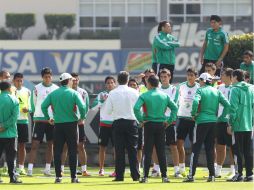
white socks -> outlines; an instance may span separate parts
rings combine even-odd
[[[34,164],[30,163],[28,165],[28,170],[32,170],[31,171],[33,170],[33,165]]]
[[[220,176],[221,174],[222,166],[221,165],[217,165],[217,167],[215,169],[215,175]]]
[[[24,165],[19,165],[19,169],[22,170],[24,169]]]
[[[51,164],[50,163],[46,163],[45,167],[45,171],[50,171]]]
[[[179,173],[179,166],[174,166],[174,170],[175,174],[178,173]]]
[[[185,163],[179,163],[179,169],[180,173],[186,172],[185,171]]]
[[[158,172],[160,172],[160,168],[159,165],[158,165],[154,163],[154,165],[153,169],[157,171]]]
[[[231,171],[234,175],[235,173],[235,165],[231,165],[230,168]]]
[[[87,171],[87,165],[82,165],[81,168],[82,172]]]

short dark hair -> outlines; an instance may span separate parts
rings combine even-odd
[[[144,74],[149,72],[150,73],[155,73],[155,72],[152,68],[148,68],[150,69],[147,69],[143,72]]]
[[[129,79],[129,73],[126,71],[120,71],[120,74],[119,72],[117,80],[119,84],[119,85],[123,85],[127,84],[127,83]]]
[[[70,79],[67,79],[62,81],[59,83],[63,86],[68,85],[68,83]]]
[[[116,79],[112,76],[107,76],[104,81],[105,85],[106,84],[108,80],[113,80],[114,82],[115,83],[116,83]]]
[[[237,81],[239,82],[244,81],[244,73],[241,69],[237,69],[233,71],[232,76],[235,77],[236,76],[237,77]]]
[[[216,70],[216,65],[214,63],[210,62],[208,63],[206,63],[205,67],[211,67],[213,69],[211,70]]]
[[[74,72],[70,74],[72,75],[70,76],[74,77],[78,77],[79,75],[79,74]]]
[[[210,20],[211,22],[213,20],[217,22],[221,22],[222,20],[220,16],[216,15],[211,15]]]
[[[138,87],[139,85],[136,79],[135,78],[131,78],[130,80],[129,78],[128,85],[129,87],[130,82],[133,82],[137,84]]]
[[[10,73],[6,70],[1,70],[0,73],[0,77],[3,77],[5,75],[3,74]]]
[[[162,32],[162,27],[164,27],[168,22],[171,26],[172,28],[172,23],[173,22],[169,21],[164,20],[164,21],[159,22],[158,29],[157,30],[158,34],[161,30]]]
[[[247,51],[244,51],[243,55],[247,55],[251,57],[253,57],[253,52],[249,50],[245,50]]]
[[[198,71],[194,68],[196,67],[191,67],[191,66],[187,68],[186,72],[189,73],[193,73],[196,77],[198,75]]]
[[[170,78],[171,74],[170,70],[169,70],[165,68],[164,68],[161,70],[160,71],[159,75],[163,74],[167,74]]]
[[[223,71],[224,74],[229,77],[232,77],[233,69],[231,68],[225,68]]]
[[[159,85],[159,78],[157,76],[153,75],[148,78],[148,83],[153,87],[158,87]]]
[[[13,79],[15,80],[17,78],[24,78],[24,77],[22,73],[15,73]]]
[[[52,70],[48,67],[46,67],[41,70],[41,75],[42,77],[47,74],[53,75],[52,74]]]
[[[4,91],[10,88],[11,87],[11,83],[6,81],[4,81],[0,83],[0,90],[3,91]]]

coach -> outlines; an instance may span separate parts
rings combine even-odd
[[[133,108],[137,100],[139,95],[137,91],[127,86],[129,78],[129,72],[121,71],[118,76],[118,80],[119,86],[115,89],[110,92],[107,101],[106,99],[105,109],[107,113],[112,114],[113,120],[112,128],[114,128],[115,148],[115,157],[116,163],[115,165],[116,177],[113,181],[124,181],[125,161],[125,148],[128,152],[131,175],[133,181],[138,181],[140,176],[138,169],[137,153],[138,137],[138,130],[136,118],[134,114]]]
[[[41,107],[43,113],[47,119],[50,119],[48,113],[48,107],[51,106],[53,110],[53,114],[54,120],[48,121],[53,124],[53,122],[55,123],[54,136],[54,159],[56,176],[55,183],[61,183],[62,179],[61,168],[61,156],[65,142],[67,143],[69,155],[69,162],[71,174],[71,183],[80,183],[76,176],[77,154],[77,124],[79,119],[81,120],[85,119],[85,106],[84,102],[78,92],[72,89],[73,80],[72,76],[68,73],[63,73],[60,77],[61,87],[49,94],[42,104]],[[80,113],[80,118],[78,118],[77,113],[77,106]]]

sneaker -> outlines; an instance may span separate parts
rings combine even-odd
[[[184,177],[186,177],[187,176],[186,171],[180,171],[180,174]]]
[[[71,183],[80,183],[79,179],[77,178],[72,178],[71,181]]]
[[[253,174],[252,176],[248,176],[244,177],[244,182],[253,182]]]
[[[23,169],[19,169],[18,167],[17,172],[18,173],[20,174],[18,175],[27,175],[27,173],[23,167]]]
[[[158,171],[153,169],[151,175],[151,177],[159,177],[160,176],[160,172],[158,172]]]
[[[62,182],[62,178],[60,177],[56,177],[55,179],[55,183],[58,184]]]
[[[82,174],[82,176],[86,177],[90,177],[91,176],[87,171],[83,171]]]
[[[215,176],[209,176],[207,180],[207,182],[215,182]]]
[[[32,177],[33,175],[33,171],[32,170],[28,170],[27,172],[27,176]]]
[[[165,177],[162,177],[162,183],[169,183],[170,182],[169,178]]]
[[[230,171],[225,177],[225,178],[230,179],[232,179],[234,176],[236,174]]]
[[[10,179],[10,183],[17,184],[19,184],[23,182],[16,177],[14,177]]]
[[[175,178],[183,178],[183,177],[180,172],[176,172],[174,175]]]
[[[51,170],[44,170],[43,174],[48,177],[52,176],[52,175],[50,171]]]
[[[113,182],[120,182],[125,180],[122,178],[116,178],[111,181]]]
[[[81,170],[77,170],[76,173],[78,175],[82,175],[82,171]]]
[[[223,177],[219,174],[215,174],[215,178],[220,178]]]
[[[148,183],[148,178],[146,177],[144,177],[140,179],[139,182],[140,183]]]
[[[3,181],[0,176],[0,183],[3,183]]]
[[[104,176],[104,169],[100,169],[99,172],[99,176]]]
[[[187,178],[182,181],[184,182],[194,182],[194,177],[189,175],[187,175]]]
[[[8,168],[7,167],[3,167],[2,169],[1,176],[9,176],[8,173]]]
[[[226,180],[229,182],[242,182],[244,180],[242,175],[236,174],[236,175],[232,177],[233,178]]]
[[[108,176],[110,177],[116,177],[116,172],[115,171]]]

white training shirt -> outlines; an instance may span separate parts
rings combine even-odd
[[[172,85],[168,85],[170,86],[167,88],[162,87],[162,86],[158,88],[158,89],[168,95],[171,101],[175,102],[176,95],[176,91],[177,91],[176,87]],[[165,115],[169,117],[171,112],[171,111],[168,107],[165,113]]]
[[[226,84],[222,84],[217,87],[219,91],[221,91],[223,95],[224,95],[227,100],[229,100],[229,96],[230,92],[232,86],[231,85],[229,86],[224,85]],[[224,108],[221,104],[219,104],[218,115],[218,117],[221,116],[222,113]]]

